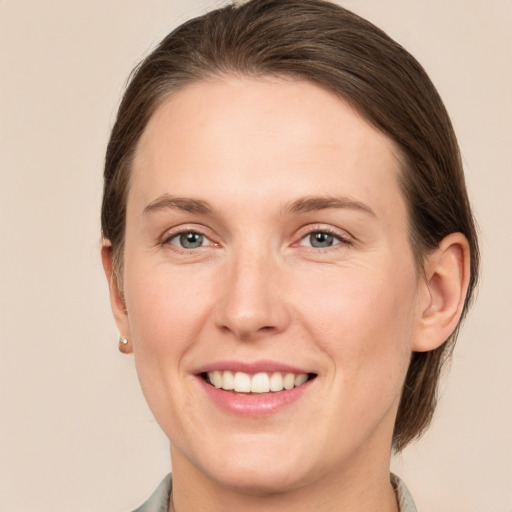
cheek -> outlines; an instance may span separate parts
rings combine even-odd
[[[337,370],[335,374],[349,386],[353,385],[375,391],[380,389],[401,387],[410,356],[416,309],[417,278],[413,266],[405,266],[398,276],[391,264],[364,268],[338,269],[337,275],[316,276],[315,282],[305,283],[300,287],[310,293],[303,294],[302,321],[331,359]]]
[[[133,338],[135,350],[139,349],[153,353],[159,357],[169,352],[176,354],[186,349],[187,345],[201,327],[203,318],[206,314],[205,307],[205,293],[208,281],[198,272],[193,275],[187,272],[171,271],[164,265],[156,269],[149,269],[145,273],[141,264],[138,271],[131,273],[125,292],[131,332]]]
[[[176,389],[182,389],[184,380],[188,379],[187,370],[187,356],[201,337],[201,332],[208,317],[205,295],[205,278],[197,273],[194,279],[185,272],[172,272],[165,265],[144,269],[144,262],[128,262],[126,273],[129,277],[126,281],[125,294],[134,352],[135,365],[142,390],[149,406],[161,427],[168,435],[179,436],[185,435],[186,430],[180,420],[180,411],[193,409],[190,396],[184,392],[176,393]]]

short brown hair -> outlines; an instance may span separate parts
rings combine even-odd
[[[411,245],[418,268],[421,272],[424,257],[449,233],[460,232],[468,239],[471,257],[471,276],[462,317],[466,314],[477,281],[479,262],[477,234],[467,195],[458,145],[448,114],[435,88],[419,63],[398,44],[374,25],[333,3],[322,0],[254,0],[238,5],[229,5],[187,22],[169,34],[135,70],[122,100],[107,149],[104,176],[104,192],[101,217],[103,237],[112,245],[116,277],[121,282],[127,194],[131,165],[138,141],[153,113],[168,95],[190,83],[229,74],[257,77],[267,75],[284,76],[311,81],[332,91],[349,102],[372,124],[392,139],[399,150],[402,163],[400,183],[408,205]],[[393,444],[398,451],[424,432],[430,423],[435,408],[437,384],[443,364],[450,355],[461,323],[443,345],[431,352],[413,352],[394,429]]]

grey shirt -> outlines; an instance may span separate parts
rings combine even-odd
[[[168,512],[169,507],[169,503],[172,487],[172,483],[171,474],[168,474],[147,501],[133,512]],[[405,484],[395,475],[391,473],[391,481],[396,493],[400,512],[417,512],[417,509],[411,496]]]

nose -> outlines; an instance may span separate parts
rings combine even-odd
[[[267,254],[252,255],[235,259],[221,278],[222,283],[219,287],[219,298],[216,304],[214,319],[219,328],[243,341],[250,341],[266,335],[276,334],[284,331],[288,326],[290,319],[290,311],[284,297],[286,288],[282,280],[282,274],[277,263],[273,257]]]

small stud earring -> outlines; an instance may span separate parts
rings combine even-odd
[[[119,348],[120,352],[125,353],[129,353],[131,352],[131,348],[129,347],[129,343],[128,339],[121,335],[119,337]]]

